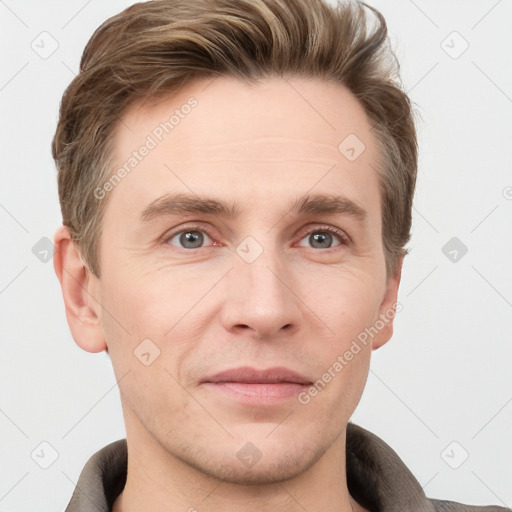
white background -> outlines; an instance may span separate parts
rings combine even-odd
[[[511,0],[447,1],[396,1],[369,1],[383,12],[388,22],[391,40],[401,64],[403,81],[420,114],[420,164],[411,252],[406,260],[400,296],[403,309],[396,319],[396,335],[386,347],[375,353],[365,395],[353,419],[382,437],[400,454],[430,496],[476,504],[512,504],[512,343],[511,334],[512,288],[512,65],[512,4]],[[49,149],[62,93],[75,74],[84,45],[99,24],[131,3],[119,0],[1,1],[0,6],[0,66],[1,170],[0,209],[1,235],[0,300],[1,328],[0,362],[0,511],[64,510],[83,466],[93,452],[124,435],[119,393],[107,355],[81,352],[69,335],[60,290],[51,262],[42,263],[31,250],[42,237],[51,238],[60,221],[55,170]],[[47,469],[40,468],[30,455],[45,440],[58,452],[58,459]],[[454,263],[441,250],[453,236],[463,241],[469,252]],[[46,36],[45,49],[52,47],[45,30],[59,43],[55,52],[44,60],[30,47]],[[465,451],[470,456],[457,470],[448,466],[462,462]],[[470,45],[464,53],[453,59],[464,47],[464,39]]]

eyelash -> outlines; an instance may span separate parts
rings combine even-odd
[[[303,233],[300,239],[301,240],[313,233],[323,233],[327,232],[335,235],[339,238],[340,244],[338,245],[347,245],[350,241],[350,237],[343,231],[330,225],[323,225],[312,228]],[[197,231],[204,232],[212,241],[214,237],[211,236],[208,229],[204,226],[200,225],[190,225],[181,228],[177,231],[165,236],[162,242],[165,244],[169,244],[170,240],[178,235],[186,232]],[[172,246],[187,252],[193,251],[195,249],[188,249],[174,246]],[[336,248],[337,246],[324,249],[325,251]],[[201,249],[206,247],[200,247],[196,249]]]

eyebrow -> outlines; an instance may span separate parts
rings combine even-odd
[[[140,221],[148,222],[156,218],[175,214],[192,214],[197,213],[210,214],[228,218],[235,218],[240,215],[241,211],[237,203],[228,204],[213,198],[184,194],[165,194],[152,202],[140,213]],[[343,196],[323,194],[308,194],[295,201],[287,211],[297,214],[336,214],[352,216],[359,221],[364,221],[367,217],[366,211],[352,200]]]

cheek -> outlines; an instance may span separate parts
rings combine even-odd
[[[357,346],[350,343],[340,343],[328,356],[324,353],[324,366],[317,375],[317,378],[310,387],[297,397],[302,411],[314,420],[317,424],[321,424],[324,431],[334,433],[339,432],[340,425],[346,425],[356,408],[364,389],[368,375],[371,350],[369,346]]]
[[[170,268],[165,271],[154,271],[150,272],[146,269],[135,268],[131,267],[127,268],[112,269],[108,276],[105,275],[103,303],[111,314],[104,317],[105,323],[111,323],[112,317],[118,319],[129,332],[138,336],[162,338],[188,311],[207,289],[208,282],[200,279],[194,279],[186,272],[179,268]]]
[[[374,275],[367,271],[330,270],[327,274],[304,283],[308,304],[324,326],[323,335],[318,335],[317,345],[314,351],[320,364],[316,370],[317,381],[311,392],[313,396],[324,397],[318,401],[318,405],[329,410],[335,406],[340,414],[352,410],[359,400],[367,378],[371,353],[371,338],[369,334],[379,310],[381,289]]]
[[[379,310],[381,301],[382,291],[380,283],[368,269],[360,269],[352,270],[331,268],[323,274],[318,273],[314,279],[309,279],[304,282],[302,288],[305,302],[324,324],[334,343],[342,346],[355,337],[374,322]]]
[[[173,377],[181,382],[187,382],[187,375],[183,375],[183,362],[197,348],[198,342],[202,339],[211,319],[204,316],[198,316],[204,303],[197,304],[199,299],[206,294],[211,287],[211,279],[197,279],[180,269],[170,269],[165,272],[146,272],[118,267],[105,274],[104,279],[102,300],[104,305],[102,322],[109,351],[118,379],[130,371],[130,378],[141,384],[129,391],[136,396],[144,396],[145,391],[154,390],[166,390],[165,395],[178,396],[180,389]]]
[[[104,284],[104,312],[102,322],[112,362],[117,380],[122,379],[118,386],[122,394],[140,420],[149,422],[154,427],[166,418],[163,410],[181,410],[188,399],[180,384],[183,380],[180,370],[182,361],[192,349],[195,342],[194,333],[187,329],[186,317],[180,322],[190,307],[184,295],[178,290],[183,290],[184,283],[176,285],[177,274],[164,276],[154,280],[152,275],[119,269],[110,273]]]

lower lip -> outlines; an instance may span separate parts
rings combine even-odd
[[[254,405],[274,405],[295,397],[302,391],[307,388],[307,385],[289,382],[275,383],[253,383],[231,382],[220,382],[216,383],[205,383],[209,388],[222,393],[244,403],[248,403]]]

